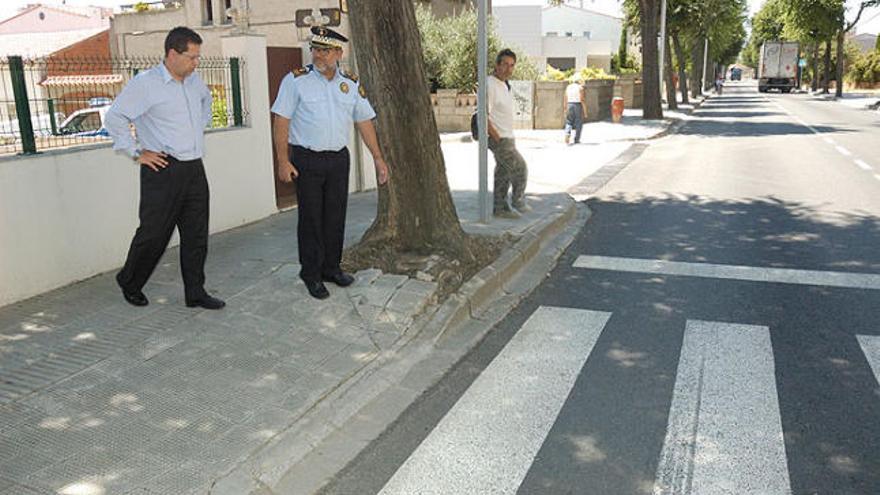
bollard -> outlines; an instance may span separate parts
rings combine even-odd
[[[611,105],[611,109],[612,121],[615,123],[619,123],[621,122],[624,110],[624,99],[621,97],[613,97]]]

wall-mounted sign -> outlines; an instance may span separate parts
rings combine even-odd
[[[341,22],[341,10],[336,8],[322,8],[320,10],[321,14],[327,18],[327,22],[322,24],[323,26],[334,27],[339,26]],[[300,9],[295,11],[295,26],[302,28],[307,28],[312,26],[306,22],[306,18],[312,16],[313,12],[313,9]]]

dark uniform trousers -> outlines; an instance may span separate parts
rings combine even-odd
[[[140,291],[146,283],[164,252],[176,226],[180,234],[180,262],[187,300],[194,300],[205,296],[204,284],[205,280],[204,269],[208,244],[209,190],[202,159],[181,161],[169,156],[167,166],[157,172],[141,165],[140,177],[141,193],[139,209],[140,224],[133,238],[125,265],[116,277],[122,288],[128,291]]]
[[[305,281],[313,282],[321,280],[322,276],[332,276],[339,273],[343,247],[348,193],[349,171],[350,167],[348,150],[316,152],[300,146],[289,146],[290,158],[299,173],[296,183],[298,203],[298,225],[297,232],[299,248],[299,258],[301,266],[300,277]]]

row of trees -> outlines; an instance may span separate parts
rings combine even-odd
[[[799,41],[811,61],[810,68],[813,91],[817,90],[820,78],[827,93],[831,79],[836,80],[836,95],[842,97],[845,56],[846,37],[859,21],[865,9],[880,4],[880,0],[860,0],[854,7],[853,15],[848,21],[846,0],[767,0],[760,10],[752,19],[752,35],[748,45],[743,54],[743,62],[757,68],[761,46],[765,41],[782,39]],[[819,54],[823,55],[823,76],[819,75]]]
[[[714,76],[715,71],[736,61],[746,39],[747,5],[746,0],[667,0],[664,76],[669,107],[673,109],[678,106],[672,74],[677,74],[683,102],[689,102],[689,89],[692,97],[700,93],[702,86]],[[661,0],[623,0],[628,27],[638,27],[642,40],[644,108],[644,117],[648,119],[662,118],[662,111],[659,78],[659,56],[658,35],[660,28]],[[709,62],[709,70],[703,73],[704,58]],[[708,39],[708,53],[705,52]]]

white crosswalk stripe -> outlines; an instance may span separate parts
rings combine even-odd
[[[858,335],[857,339],[863,352],[864,353],[877,381],[878,385],[880,385],[880,336],[872,336]]]
[[[686,327],[664,445],[658,467],[654,495],[693,494],[708,495],[741,493],[775,495],[791,494],[775,377],[775,368],[768,327],[688,320]]]
[[[379,493],[386,494],[442,494],[446,495],[513,494],[519,487],[609,318],[609,313],[554,307],[540,307],[483,372]]]
[[[880,288],[880,275],[875,274],[771,268],[703,263],[677,262],[661,260],[580,255],[572,265],[576,268],[581,268],[657,274],[765,282],[879,290]]]

